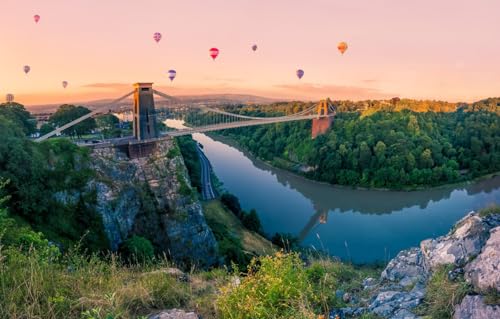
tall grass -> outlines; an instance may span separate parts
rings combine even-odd
[[[193,273],[191,282],[184,282],[163,270],[173,265],[165,260],[156,260],[154,264],[143,264],[127,265],[114,255],[110,255],[103,258],[96,255],[86,256],[74,250],[54,261],[47,260],[35,249],[30,249],[26,252],[19,249],[9,248],[0,248],[0,318],[24,319],[29,318],[135,318],[149,314],[156,310],[180,307],[199,310],[207,318],[214,318],[214,306],[206,303],[207,299],[215,300],[216,287],[226,282],[227,272],[222,271],[215,274],[211,281],[210,288],[200,285],[199,274]]]

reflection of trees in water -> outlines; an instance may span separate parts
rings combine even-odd
[[[469,195],[473,195],[482,192],[489,193],[500,187],[500,176],[490,179],[468,185],[462,186],[439,187],[421,191],[392,191],[360,190],[350,189],[346,187],[337,187],[323,183],[309,180],[295,174],[282,170],[274,168],[260,161],[249,157],[257,168],[273,173],[277,178],[278,182],[293,189],[298,191],[311,201],[317,211],[326,211],[338,209],[341,212],[355,211],[364,214],[386,214],[406,208],[417,206],[421,209],[425,209],[431,201],[436,202],[450,198],[453,191],[464,191]]]

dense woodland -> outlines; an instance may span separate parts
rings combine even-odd
[[[234,139],[257,156],[278,166],[302,172],[310,178],[335,184],[355,186],[385,188],[415,188],[457,182],[500,171],[500,99],[489,99],[471,104],[405,100],[394,99],[389,101],[333,102],[338,111],[331,130],[327,134],[311,140],[311,121],[292,122],[227,130],[221,133]],[[252,105],[248,106],[236,105],[227,107],[228,111],[261,116],[272,116],[295,113],[311,106],[311,103],[290,102],[261,106]]]

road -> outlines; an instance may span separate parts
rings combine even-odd
[[[197,149],[200,160],[201,168],[201,175],[202,197],[203,200],[211,200],[216,198],[216,192],[213,187],[211,179],[211,173],[212,169],[210,163],[208,159],[197,144]]]

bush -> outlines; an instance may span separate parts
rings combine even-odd
[[[491,215],[500,214],[500,206],[495,204],[493,204],[488,207],[479,210],[479,214],[481,217],[485,217]]]
[[[254,209],[253,209],[249,212],[251,213],[246,213],[243,215],[242,222],[243,224],[248,230],[253,231],[259,233],[263,230],[262,229],[261,223],[259,217]]]
[[[221,196],[221,202],[236,216],[241,219],[243,214],[242,215],[243,212],[241,206],[237,197],[231,194],[226,193]]]
[[[129,261],[142,262],[146,262],[151,260],[154,256],[154,250],[153,246],[149,240],[145,238],[135,235],[123,242],[122,247],[121,245],[120,251],[122,255],[125,259]]]
[[[275,245],[282,248],[286,251],[290,251],[294,250],[298,247],[299,243],[299,239],[293,235],[289,233],[275,233],[271,239],[271,242]]]
[[[248,273],[239,286],[228,285],[221,289],[221,294],[217,301],[217,306],[222,318],[254,319],[263,318],[288,318],[315,318],[312,306],[316,298],[311,285],[308,280],[307,275],[302,262],[297,254],[284,254],[278,253],[274,256],[268,256],[253,259],[248,268]]]

